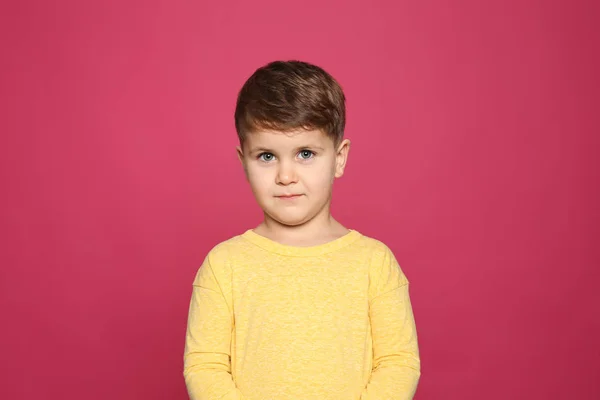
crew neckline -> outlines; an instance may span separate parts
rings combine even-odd
[[[282,255],[300,257],[306,257],[322,255],[342,248],[352,243],[362,236],[358,231],[348,228],[349,232],[342,236],[326,243],[310,246],[296,246],[283,244],[256,233],[252,228],[240,235],[245,239],[267,251]]]

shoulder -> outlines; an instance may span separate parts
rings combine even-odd
[[[401,268],[393,251],[387,244],[380,240],[363,235],[362,240],[362,245],[369,249],[370,259],[369,266],[370,292],[372,298],[376,297],[380,294],[390,290],[409,283],[407,278]]]
[[[221,263],[225,262],[230,258],[230,254],[234,254],[236,250],[245,245],[242,235],[237,235],[225,240],[220,242],[214,245],[207,253],[206,257],[210,262],[214,262]]]
[[[199,282],[204,280],[213,278],[218,280],[227,279],[231,276],[231,255],[239,251],[241,245],[243,247],[243,240],[240,235],[238,235],[228,239],[217,243],[205,254],[204,259],[196,274],[195,282]]]
[[[393,251],[384,242],[373,237],[368,236],[361,234],[360,246],[367,249],[370,254],[372,262],[376,263],[386,257],[394,257]]]

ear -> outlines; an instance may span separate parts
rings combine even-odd
[[[347,162],[349,152],[351,143],[348,139],[344,139],[338,146],[336,153],[335,177],[335,178],[339,178],[343,176],[345,167]]]
[[[241,146],[237,146],[236,149],[237,154],[238,158],[242,165],[244,170],[244,173],[246,177],[247,180],[248,178],[248,176],[247,169],[244,157],[243,150]]]

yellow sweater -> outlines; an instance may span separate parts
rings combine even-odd
[[[221,243],[211,250],[198,271],[193,284],[184,354],[184,377],[191,400],[328,400],[370,400],[413,399],[420,376],[420,362],[415,323],[409,296],[409,283],[387,245],[353,230],[337,240],[313,247],[298,247],[283,245],[248,230],[243,234]]]

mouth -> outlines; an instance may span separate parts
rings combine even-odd
[[[302,196],[301,194],[288,194],[284,195],[276,196],[277,198],[282,199],[293,199],[298,198]]]

